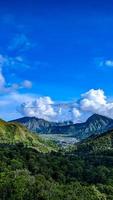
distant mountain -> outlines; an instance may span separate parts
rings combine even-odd
[[[92,116],[88,118],[86,122],[82,123],[78,123],[73,125],[71,125],[61,127],[57,127],[57,128],[58,133],[63,133],[67,134],[68,133],[74,136],[78,139],[80,140],[83,139],[87,138],[92,135],[97,135],[105,132],[113,128],[113,119],[100,115],[96,114],[93,114]]]
[[[12,121],[10,122],[17,122],[22,124],[27,127],[30,131],[39,133],[44,134],[50,134],[53,132],[51,131],[55,129],[53,128],[61,127],[69,125],[71,125],[74,123],[71,121],[65,121],[60,123],[54,122],[50,122],[43,119],[35,118],[37,117],[22,117],[24,118],[20,118]]]
[[[42,139],[37,135],[33,134],[30,132],[29,132],[27,128],[20,124],[12,122],[6,122],[2,120],[0,120],[0,144],[9,144],[13,145],[17,143],[22,143],[27,146],[30,147],[34,148],[41,152],[48,152],[52,150],[54,150],[53,144],[48,141],[48,142]]]
[[[42,119],[39,119],[35,117],[26,117],[15,120],[14,121],[18,122],[26,126],[29,130],[37,133],[46,134],[68,134],[75,137],[79,140],[87,138],[92,135],[97,135],[112,129],[113,127],[113,119],[101,115],[95,114],[92,115],[92,116],[88,118],[86,122],[82,123],[73,124],[72,122],[62,123],[49,122]]]

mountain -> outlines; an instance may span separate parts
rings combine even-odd
[[[30,132],[29,132],[27,128],[20,124],[12,122],[6,122],[2,120],[0,120],[0,144],[8,144],[15,145],[17,143],[22,143],[27,146],[30,147],[34,148],[41,152],[50,152],[48,151],[54,150],[53,144],[48,141],[48,142],[42,139],[37,135],[33,134]]]
[[[100,153],[100,155],[104,155],[101,153],[107,151],[111,152],[112,149],[113,151],[113,130],[109,130],[111,131],[108,131],[100,135],[93,135],[77,144],[75,147],[75,152],[82,153],[83,155],[88,154],[96,153]]]
[[[22,124],[27,127],[27,128],[33,132],[35,132],[43,134],[50,134],[52,133],[52,129],[53,131],[55,126],[55,128],[69,125],[73,124],[73,122],[69,121],[65,121],[60,123],[54,122],[50,122],[43,119],[41,119],[34,117],[24,117],[22,118],[21,118],[14,120],[10,121],[13,122],[17,122]]]
[[[46,134],[67,134],[73,137],[75,137],[79,140],[85,139],[94,134],[97,135],[112,129],[113,127],[113,119],[101,115],[95,114],[92,115],[92,116],[88,118],[86,122],[82,123],[73,124],[72,122],[62,123],[49,122],[42,119],[39,119],[35,117],[25,117],[18,119],[12,121],[16,122],[15,121],[20,123],[26,126],[29,130],[37,133]]]
[[[68,133],[74,136],[79,140],[87,138],[90,136],[95,134],[96,135],[100,134],[112,129],[113,127],[113,119],[100,115],[96,114],[93,114],[92,116],[88,118],[86,122],[82,123],[78,123],[73,125],[71,125],[60,127],[57,128],[58,133],[62,133],[61,132],[66,134]]]

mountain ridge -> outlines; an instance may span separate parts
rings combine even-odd
[[[102,152],[107,151],[113,150],[113,129],[111,130],[110,130],[101,134],[102,135],[93,135],[83,140],[77,144],[75,146],[75,152],[79,152],[77,153],[82,154],[86,155],[84,154],[100,153],[101,156]]]
[[[54,149],[51,143],[50,145],[48,140],[48,142],[41,138],[39,136],[32,133],[24,126],[23,125],[16,122],[6,122],[2,120],[0,120],[0,144],[9,144],[13,145],[16,144],[21,143],[26,146],[33,148],[34,148],[40,152],[48,152]]]
[[[100,115],[95,113],[86,120],[86,122],[73,124],[71,121],[70,123],[68,122],[61,123],[55,122],[50,122],[43,119],[39,119],[35,117],[25,117],[10,121],[13,122],[18,122],[22,124],[27,127],[30,131],[37,133],[44,134],[68,134],[72,136],[78,138],[76,139],[80,140],[84,139],[94,134],[97,135],[112,129],[113,127],[113,119],[110,118],[105,116]]]

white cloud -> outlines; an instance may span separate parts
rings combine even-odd
[[[91,115],[95,113],[107,116],[113,118],[113,101],[109,101],[105,94],[103,90],[99,89],[95,90],[96,89],[92,89],[87,92],[81,95],[81,97],[78,101],[74,102],[64,103],[59,103],[54,101],[49,97],[44,96],[42,97],[36,96],[32,94],[20,94],[17,92],[10,93],[5,95],[1,97],[0,102],[0,113],[1,117],[5,115],[6,111],[10,114],[8,119],[13,119],[17,117],[24,116],[35,116],[39,118],[42,118],[49,121],[64,121],[71,120],[75,122],[80,122],[84,121]],[[15,112],[12,114],[10,113]]]
[[[20,56],[14,56],[16,57],[12,56],[14,57],[8,56],[4,56],[5,62],[4,61],[4,66],[8,67],[6,68],[10,67],[10,69],[14,70],[15,69],[19,69],[19,70],[23,69],[27,69],[31,67],[27,64],[26,63],[22,57]]]
[[[80,118],[81,114],[81,113],[77,108],[73,108],[72,113],[73,111],[73,115],[75,119],[78,118]]]
[[[52,108],[53,102],[50,97],[40,97],[35,100],[29,101],[22,104],[21,105],[19,109],[19,112],[25,116],[35,116],[39,118],[43,118],[47,120],[50,120],[55,117],[56,113],[53,108],[53,106]]]
[[[85,110],[87,111],[88,110],[92,111],[93,109],[97,110],[101,107],[106,105],[106,96],[104,95],[104,91],[100,89],[96,90],[93,89],[89,90],[89,91],[82,95],[82,99],[80,100],[80,104],[81,110],[85,111]]]
[[[83,95],[82,94],[83,98],[82,100],[81,98],[80,105],[80,109],[82,113],[87,112],[88,114],[88,112],[93,114],[94,113],[95,113],[107,116],[113,118],[113,102],[109,102],[109,101],[105,95],[103,90],[100,89],[96,90],[92,89],[90,90]]]
[[[14,64],[14,66],[18,64],[17,62],[22,62],[22,58],[20,57],[13,58],[0,54],[0,93],[4,93],[11,92],[15,90],[17,90],[23,88],[28,88],[28,89],[32,87],[32,82],[28,80],[24,80],[23,82],[19,83],[13,83],[9,85],[6,81],[5,76],[3,73],[3,69],[6,67],[7,68],[11,68]]]
[[[106,67],[107,66],[113,67],[113,60],[106,60],[105,63]]]
[[[28,80],[24,80],[22,83],[22,86],[26,88],[32,88],[32,82]]]
[[[2,73],[2,69],[0,69],[0,88],[3,88],[5,84],[5,79]]]
[[[39,118],[41,118],[52,121],[62,121],[71,120],[75,122],[79,122],[84,121],[91,115],[95,113],[107,116],[113,118],[113,102],[109,102],[109,101],[105,95],[103,90],[99,89],[95,90],[96,89],[92,89],[87,92],[81,95],[81,98],[77,101],[76,102],[64,103],[57,104],[57,102],[55,102],[49,97],[39,97],[35,100],[23,103],[20,108],[19,111],[23,116],[35,116]]]
[[[6,93],[0,97],[0,118],[2,118],[6,120],[9,120],[17,118],[22,116],[23,115],[19,114],[18,109],[20,105],[21,103],[22,105],[23,101],[28,102],[33,102],[31,101],[35,100],[36,96],[35,97],[31,94],[20,94],[17,92],[12,92],[10,93]]]
[[[42,118],[46,120],[53,121],[61,121],[74,120],[72,121],[78,120],[81,114],[77,107],[73,106],[73,102],[68,104],[69,103],[59,103],[55,102],[49,97],[38,97],[37,99],[30,101],[25,102],[20,106],[19,111],[23,116],[34,116],[40,118]],[[74,105],[76,105],[75,103]]]
[[[20,72],[20,70],[24,71],[24,72],[30,68],[30,67],[23,58],[20,53],[29,49],[33,46],[32,45],[29,40],[27,36],[24,34],[17,34],[11,41],[6,51],[6,55],[0,54],[0,94],[4,93],[11,92],[24,88],[29,89],[32,87],[32,82],[29,80],[21,80],[20,81],[21,77],[18,77],[18,72]],[[11,76],[15,76],[14,77],[16,80],[13,84],[12,80],[13,80]],[[8,16],[6,15],[4,19],[8,20]],[[12,19],[12,16],[9,16],[9,18],[11,17]],[[8,23],[10,21],[9,19]],[[12,55],[14,56],[11,56]]]
[[[107,67],[113,67],[113,60],[111,59],[112,60],[109,59],[107,60],[101,60],[99,64],[102,68],[104,66]]]

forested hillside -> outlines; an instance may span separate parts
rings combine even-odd
[[[65,200],[113,200],[113,149],[111,145],[107,147],[106,138],[112,138],[113,132],[109,132],[100,137],[96,138],[91,138],[76,147],[73,151],[67,152],[60,150],[57,152],[51,152],[47,154],[41,153],[34,149],[30,148],[26,148],[22,143],[11,146],[6,144],[1,144],[0,149],[0,159],[1,157],[0,166],[0,199],[5,200],[27,200]],[[101,144],[102,149],[98,148]]]
[[[7,144],[14,145],[18,143],[23,143],[25,146],[30,147],[37,149],[37,151],[42,152],[48,152],[52,150],[54,151],[56,148],[55,144],[52,142],[48,140],[49,141],[46,141],[40,137],[28,131],[28,129],[22,125],[17,123],[11,122],[6,122],[2,120],[0,120],[0,144]]]

